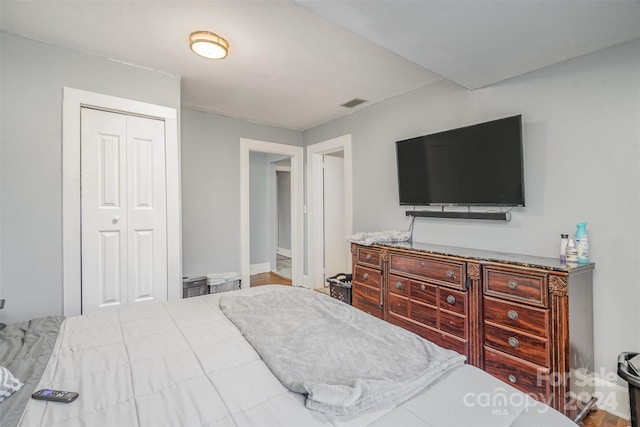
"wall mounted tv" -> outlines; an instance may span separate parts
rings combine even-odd
[[[476,206],[525,206],[524,191],[523,151],[521,124],[521,115],[509,117],[396,142],[400,205]]]

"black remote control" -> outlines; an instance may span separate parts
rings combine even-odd
[[[69,403],[75,400],[79,395],[79,393],[59,390],[46,389],[42,389],[33,393],[32,396],[33,399],[50,401],[65,403]]]

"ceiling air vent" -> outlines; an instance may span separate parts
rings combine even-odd
[[[340,105],[340,106],[348,108],[353,108],[363,103],[367,102],[367,100],[359,99],[360,98],[355,98],[345,103]]]

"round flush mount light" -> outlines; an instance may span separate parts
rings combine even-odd
[[[190,42],[190,47],[193,52],[203,57],[211,59],[222,59],[226,57],[228,53],[229,44],[225,39],[212,32],[204,31],[198,31],[190,34],[189,38]]]

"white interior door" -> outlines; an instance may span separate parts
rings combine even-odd
[[[84,313],[103,307],[119,307],[127,304],[127,240],[126,236],[127,224],[126,169],[122,166],[126,165],[126,116],[82,108],[81,112],[82,116],[81,159],[82,249],[82,308]]]
[[[127,152],[128,236],[128,300],[130,305],[146,301],[167,301],[167,256],[165,158],[164,123],[159,120],[127,116]]]
[[[87,313],[99,309],[127,306],[146,301],[167,299],[167,256],[165,156],[164,121],[149,119],[91,109],[83,108],[81,114],[81,193],[82,227],[81,234],[82,256],[82,312]]]
[[[349,273],[347,261],[348,244],[345,240],[345,205],[344,182],[344,158],[331,155],[324,155],[323,197],[324,201],[324,267],[325,279],[339,273]]]

